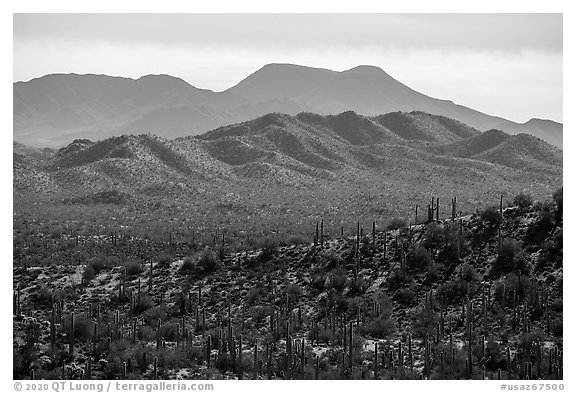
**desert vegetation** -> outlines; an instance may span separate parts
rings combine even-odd
[[[238,225],[207,232],[191,226],[127,227],[108,222],[113,215],[93,215],[94,220],[70,221],[46,211],[41,215],[16,214],[14,221],[13,313],[14,329],[14,379],[548,379],[563,378],[562,189],[558,191],[542,202],[525,193],[510,199],[509,205],[501,197],[469,214],[461,212],[456,197],[448,203],[435,197],[406,216],[391,215],[374,222],[348,220],[344,225],[322,219],[288,230],[249,231]]]

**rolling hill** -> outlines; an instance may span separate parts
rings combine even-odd
[[[528,192],[536,197],[548,195],[562,185],[562,150],[525,133],[513,136],[500,131],[481,132],[458,121],[421,112],[397,112],[382,116],[368,117],[349,111],[334,115],[300,114],[293,116],[273,112],[255,119],[217,128],[204,134],[168,140],[152,134],[124,135],[97,141],[78,139],[58,151],[37,149],[14,144],[14,191],[17,211],[19,202],[43,200],[55,206],[65,203],[84,204],[91,200],[101,203],[101,196],[111,192],[120,199],[133,217],[144,216],[157,209],[172,217],[177,211],[177,217],[194,218],[195,222],[213,225],[223,222],[249,222],[254,217],[261,225],[274,222],[280,215],[294,224],[317,214],[335,222],[346,218],[404,215],[417,204],[425,205],[432,194],[444,201],[457,195],[463,211],[472,210],[483,204],[494,202],[502,194],[511,199],[519,192]]]

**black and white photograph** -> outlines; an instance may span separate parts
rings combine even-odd
[[[12,379],[28,383],[32,380],[74,381],[79,388],[101,381],[272,380],[454,380],[539,382],[564,390],[563,293],[563,13],[13,13],[12,251]]]

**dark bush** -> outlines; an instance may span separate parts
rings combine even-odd
[[[352,296],[361,295],[365,293],[368,287],[368,283],[363,278],[359,277],[357,279],[349,281],[349,285],[348,296]]]
[[[492,206],[488,206],[481,212],[479,218],[478,222],[481,238],[481,239],[485,241],[495,235],[501,222],[501,217],[499,212]]]
[[[527,259],[520,242],[509,239],[506,239],[503,243],[498,257],[493,264],[490,274],[494,277],[499,277],[507,273],[521,271],[524,275],[529,272],[527,263]]]
[[[445,232],[443,227],[437,223],[433,222],[428,225],[425,232],[423,241],[422,246],[428,249],[434,249],[438,248],[444,244],[445,240]]]
[[[466,263],[461,266],[460,276],[463,281],[470,282],[476,282],[480,280],[480,277],[475,268],[475,267],[469,264]]]
[[[89,260],[87,266],[91,267],[95,275],[98,275],[102,271],[110,268],[119,264],[119,259],[112,257],[98,256]]]
[[[89,282],[90,281],[95,277],[95,273],[94,269],[91,265],[87,265],[84,270],[82,276],[82,277],[85,282]]]
[[[393,320],[389,315],[381,315],[369,321],[363,323],[359,326],[359,330],[361,334],[368,335],[373,338],[383,339],[389,337],[395,330],[395,324]]]
[[[398,302],[401,306],[407,307],[411,307],[416,305],[416,298],[414,290],[410,288],[404,288],[397,290],[394,295],[394,300]]]
[[[466,282],[461,280],[455,281],[451,280],[444,283],[439,286],[437,290],[437,296],[440,298],[445,298],[449,304],[459,304],[466,296],[468,290],[468,286]]]
[[[294,245],[307,244],[311,242],[304,236],[302,235],[291,235],[287,240],[287,244],[290,245]]]
[[[405,228],[407,227],[407,223],[405,219],[398,217],[396,217],[391,219],[387,226],[388,231],[389,230],[393,230]]]
[[[535,245],[539,245],[545,240],[552,229],[554,228],[555,224],[551,206],[550,203],[543,203],[539,211],[538,218],[535,220],[528,226],[524,240],[528,244]]]
[[[417,246],[412,252],[412,250],[407,254],[406,261],[408,268],[418,271],[424,271],[432,264],[432,259],[428,250],[423,247]]]
[[[386,281],[387,286],[391,290],[396,290],[407,284],[411,283],[412,281],[411,277],[407,275],[404,275],[400,269],[395,269],[389,276]]]
[[[273,238],[266,238],[261,242],[260,247],[262,250],[261,257],[262,261],[267,261],[269,260],[278,253],[279,249],[279,244],[277,239]]]
[[[171,264],[173,259],[173,256],[168,254],[161,254],[158,259],[157,266],[160,268],[166,268],[170,267]]]
[[[345,271],[341,269],[340,269],[335,272],[331,274],[330,273],[330,278],[326,289],[334,288],[337,292],[342,292],[346,287],[346,285],[348,281],[347,275]]]
[[[81,314],[74,314],[74,335],[75,341],[80,342],[84,342],[89,339],[92,333],[93,329],[93,325],[90,320],[86,319],[85,315]],[[62,329],[67,336],[70,331],[71,325],[71,316],[64,317]]]
[[[558,225],[562,222],[563,214],[563,188],[560,188],[554,192],[553,196],[553,200],[555,204],[556,208],[555,209],[555,219]]]
[[[191,274],[195,271],[196,267],[196,265],[191,257],[185,257],[183,261],[182,265],[179,270],[180,273],[183,274],[187,275]]]
[[[524,210],[531,206],[533,204],[533,200],[531,196],[527,194],[523,193],[519,193],[519,194],[515,196],[513,200],[513,204],[522,210]]]
[[[130,277],[138,276],[142,271],[142,266],[141,262],[137,261],[129,261],[124,264],[126,275]]]
[[[199,265],[204,273],[208,273],[213,271],[217,269],[218,263],[216,257],[214,253],[210,248],[206,247],[201,253],[199,260]]]
[[[136,299],[133,310],[134,314],[139,314],[148,310],[154,306],[154,302],[147,296],[145,295],[140,295],[140,297]]]
[[[299,285],[295,284],[289,284],[285,289],[285,293],[290,297],[288,298],[292,301],[296,301],[302,296],[303,292],[302,288]]]
[[[438,318],[433,310],[429,310],[423,307],[414,317],[412,324],[414,331],[414,335],[419,338],[424,338],[428,333],[432,338],[434,335],[436,330],[436,326],[438,322]]]

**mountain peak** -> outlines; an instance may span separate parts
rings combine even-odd
[[[360,65],[345,71],[343,71],[347,73],[370,74],[384,74],[388,75],[385,71],[380,68],[376,66],[370,65]]]

